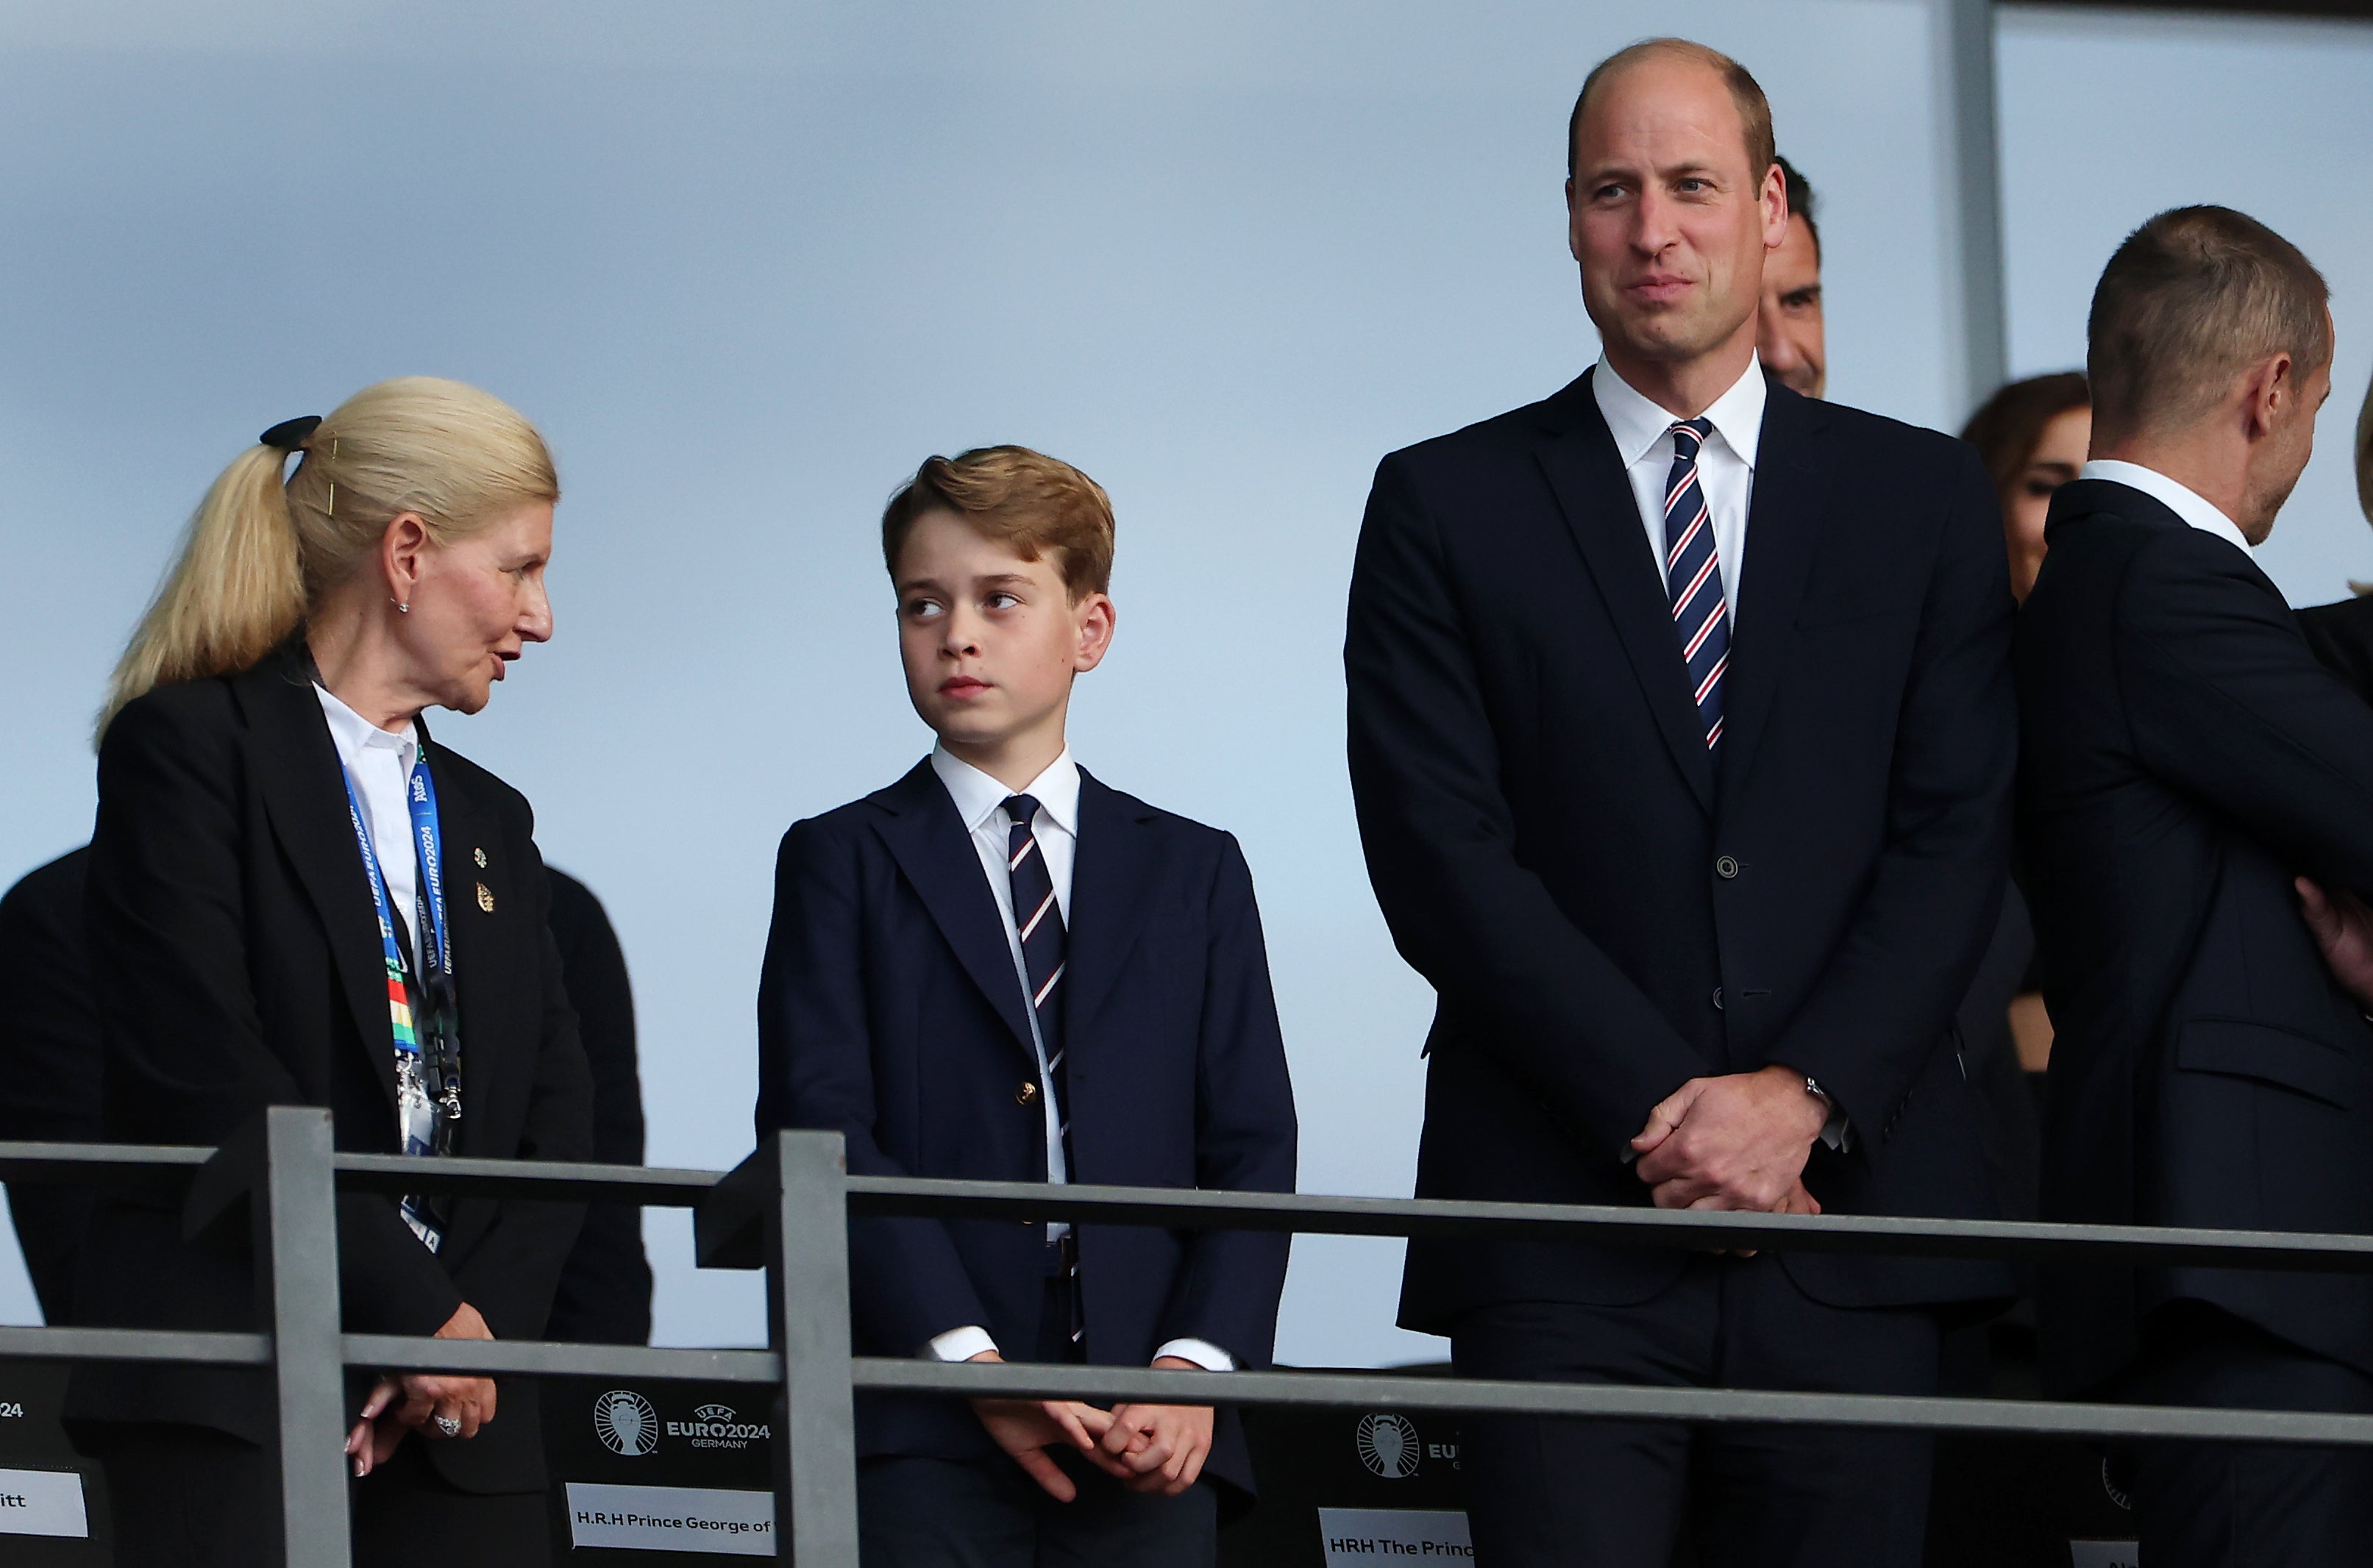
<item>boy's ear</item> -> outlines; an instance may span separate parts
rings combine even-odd
[[[1116,629],[1116,608],[1105,592],[1090,591],[1073,607],[1073,617],[1077,632],[1074,655],[1074,672],[1082,673],[1093,670],[1100,663],[1109,648]]]

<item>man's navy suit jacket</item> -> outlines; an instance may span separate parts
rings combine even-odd
[[[1850,1152],[1815,1147],[1805,1182],[1829,1212],[1993,1217],[1999,1207],[1981,1146],[1981,1107],[1958,1057],[1953,1017],[1991,933],[2005,878],[2016,724],[2007,661],[2011,611],[1996,499],[1974,451],[1950,439],[1771,387],[1758,455],[1718,755],[1709,756],[1654,552],[1586,375],[1547,401],[1386,457],[1376,474],[1354,567],[1346,650],[1351,777],[1373,884],[1400,951],[1437,990],[1417,1191],[1426,1197],[1644,1205],[1650,1191],[1621,1158],[1655,1104],[1690,1078],[1782,1064],[1815,1077],[1852,1120]],[[1478,1306],[1518,1301],[1644,1302],[1677,1274],[1681,1253],[1497,1241],[1412,1244],[1400,1310],[1405,1326],[1441,1332]],[[2007,1270],[1965,1261],[1783,1253],[1799,1287],[1833,1305],[1911,1305],[2010,1293]]]
[[[1034,1093],[1036,1059],[1001,914],[955,806],[926,760],[893,786],[789,829],[780,845],[774,918],[761,982],[759,1131],[811,1127],[844,1132],[850,1173],[1036,1182],[1046,1179],[1044,1117]],[[1109,789],[1083,771],[1067,954],[1065,1031],[1072,1180],[1110,1185],[1290,1192],[1295,1177],[1296,1121],[1251,878],[1234,838]],[[1268,1360],[1289,1246],[1285,1235],[1087,1224],[1077,1231],[1088,1361],[1141,1367],[1172,1338],[1201,1338],[1253,1367]],[[913,1356],[935,1335],[970,1324],[987,1328],[1009,1359],[1030,1359],[1038,1345],[1046,1251],[1043,1223],[909,1218],[860,1220],[851,1226],[853,1342],[858,1354]],[[997,1455],[978,1422],[961,1401],[859,1396],[859,1454],[984,1457]],[[1223,1414],[1207,1470],[1249,1492],[1250,1464],[1235,1421]]]
[[[2373,1028],[2331,977],[2300,913],[2293,878],[2301,872],[2373,898],[2373,710],[2317,661],[2279,591],[2247,556],[2134,488],[2104,480],[2077,480],[2053,496],[2044,569],[2019,618],[2015,654],[2022,708],[2021,836],[2054,1026],[2041,1206],[2046,1220],[2361,1234],[2373,1229]],[[2055,1392],[2098,1389],[2136,1357],[2152,1311],[2174,1300],[2206,1301],[2307,1349],[2373,1373],[2373,1280],[2360,1274],[2047,1268],[2040,1278],[2045,1373]]]

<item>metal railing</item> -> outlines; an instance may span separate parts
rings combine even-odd
[[[849,1176],[838,1133],[783,1132],[731,1172],[335,1153],[327,1110],[275,1106],[220,1149],[0,1142],[0,1180],[181,1187],[185,1234],[197,1240],[249,1227],[265,1324],[251,1333],[0,1327],[0,1358],[205,1363],[267,1370],[276,1390],[286,1555],[289,1568],[345,1568],[350,1563],[344,1441],[347,1367],[503,1375],[586,1375],[723,1381],[771,1386],[781,1404],[773,1453],[777,1529],[801,1568],[857,1568],[853,1391],[1241,1405],[1355,1406],[1404,1410],[1847,1426],[2089,1438],[2187,1437],[2315,1444],[2373,1444],[2373,1416],[1982,1398],[1894,1397],[1428,1378],[1361,1372],[1245,1371],[1224,1374],[1070,1364],[959,1363],[851,1355],[847,1237],[850,1216],[916,1215],[1396,1237],[1502,1235],[1691,1250],[1746,1248],[2240,1268],[2325,1273],[2373,1273],[2373,1236],[1261,1194]],[[768,1348],[712,1350],[415,1338],[341,1331],[334,1205],[338,1188],[690,1208],[700,1266],[766,1270]]]

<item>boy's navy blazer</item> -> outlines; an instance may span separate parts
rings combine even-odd
[[[775,911],[761,982],[758,1129],[827,1128],[845,1133],[850,1173],[1036,1182],[1046,1178],[1043,1109],[1021,1090],[1037,1080],[1028,1020],[998,905],[958,812],[927,759],[893,786],[789,829],[778,854]],[[1073,1180],[1093,1184],[1292,1191],[1297,1125],[1251,877],[1234,838],[1107,788],[1082,770],[1068,953],[1066,1032]],[[1078,1237],[1089,1361],[1142,1367],[1172,1338],[1204,1339],[1252,1367],[1268,1361],[1289,1246],[1284,1235],[1083,1224]],[[859,1354],[915,1356],[939,1333],[979,1324],[1016,1360],[1035,1354],[1046,1270],[1042,1223],[916,1218],[859,1220],[851,1229],[853,1340]],[[859,1396],[859,1453],[976,1457],[997,1452],[962,1402]],[[1249,1461],[1233,1418],[1222,1414],[1207,1471],[1249,1491]]]

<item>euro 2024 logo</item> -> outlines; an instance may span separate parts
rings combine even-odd
[[[649,1455],[655,1450],[660,1431],[657,1411],[648,1399],[630,1390],[617,1389],[605,1393],[595,1402],[593,1418],[597,1434],[607,1449],[622,1457],[633,1457]]]
[[[1385,1411],[1363,1416],[1356,1427],[1355,1446],[1360,1460],[1370,1472],[1385,1479],[1405,1479],[1416,1474],[1420,1463],[1420,1441],[1416,1426],[1403,1416]]]

